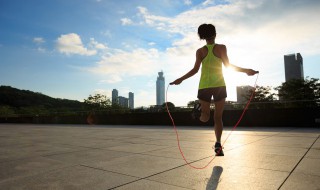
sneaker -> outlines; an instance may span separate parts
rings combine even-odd
[[[224,153],[222,149],[224,148],[220,145],[222,144],[218,142],[216,142],[214,148],[216,155],[217,156],[224,156]]]
[[[192,109],[192,114],[191,114],[193,119],[195,120],[199,120],[201,115],[201,104],[200,103],[196,103],[194,106],[193,111]]]

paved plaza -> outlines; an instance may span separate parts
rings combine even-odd
[[[0,189],[6,190],[15,189],[39,190],[50,189],[88,189],[149,190],[155,189],[164,190],[183,190],[194,189],[198,190],[231,189],[320,189],[320,128],[242,127],[238,127],[230,136],[224,145],[225,157],[215,157],[208,167],[201,170],[192,168],[186,164],[181,155],[177,145],[176,134],[170,126],[122,126],[56,125],[0,124]],[[213,157],[212,146],[215,142],[214,132],[212,128],[178,127],[181,148],[188,162],[197,167],[204,167]],[[222,137],[226,138],[230,132],[231,128],[227,126]]]

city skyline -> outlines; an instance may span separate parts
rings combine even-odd
[[[112,95],[111,100],[112,105],[119,105],[126,108],[134,109],[134,94],[133,92],[129,92],[128,94],[128,98],[127,98],[123,96],[119,96],[119,91],[117,89],[113,89],[112,91]]]
[[[320,19],[320,1],[308,0],[284,0],[280,1],[272,0],[179,0],[175,1],[159,0],[150,1],[146,0],[137,1],[113,0],[87,0],[83,1],[69,0],[40,1],[32,0],[25,2],[14,0],[1,2],[0,11],[0,85],[39,92],[55,98],[63,98],[82,101],[92,94],[99,93],[111,98],[113,86],[118,88],[121,96],[126,96],[131,91],[135,92],[135,107],[155,105],[156,81],[155,73],[163,69],[168,83],[183,75],[194,66],[196,50],[204,45],[205,41],[200,41],[197,34],[197,27],[203,23],[211,23],[216,26],[217,34],[216,43],[226,45],[230,62],[235,65],[260,71],[257,85],[277,87],[285,80],[285,71],[283,65],[283,55],[299,52],[303,55],[303,69],[305,77],[320,78]],[[181,85],[169,86],[168,100],[178,106],[186,106],[188,102],[197,99],[197,91],[200,73],[185,81]],[[247,76],[228,69],[224,69],[228,95],[227,101],[236,101],[236,86],[248,85],[253,86],[256,78]]]

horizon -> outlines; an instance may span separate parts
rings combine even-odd
[[[276,87],[285,82],[284,67],[284,55],[300,53],[303,59],[304,77],[320,78],[320,19],[320,1],[308,0],[303,2],[296,0],[273,1],[235,0],[182,0],[173,2],[166,0],[130,2],[123,0],[118,1],[90,0],[79,2],[75,0],[66,1],[58,0],[48,2],[33,0],[21,3],[17,0],[0,2],[0,23],[2,27],[0,31],[0,85],[42,93],[51,97],[82,101],[95,93],[103,94],[111,99],[111,89],[117,89],[120,96],[127,97],[129,92],[133,92],[135,107],[146,107],[156,104],[156,81],[158,71],[164,71],[165,85],[186,73],[193,67],[196,50],[204,45],[206,41],[200,41],[197,35],[197,27],[203,23],[211,23],[216,26],[217,34],[216,43],[226,45],[230,62],[240,67],[251,68],[260,72],[257,85]],[[186,106],[189,101],[196,100],[200,71],[195,76],[185,81],[180,86],[169,86],[168,101],[178,106]],[[249,77],[244,74],[224,69],[228,95],[227,101],[236,101],[236,86],[248,85],[253,87],[256,76]]]

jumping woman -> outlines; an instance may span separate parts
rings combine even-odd
[[[225,67],[234,69],[236,71],[245,73],[249,76],[255,75],[258,71],[253,70],[239,67],[230,63],[228,58],[226,45],[220,44],[215,44],[216,32],[214,25],[210,24],[203,24],[198,27],[198,34],[201,40],[206,40],[206,45],[200,48],[196,52],[196,60],[194,66],[191,70],[181,77],[170,83],[170,85],[179,85],[183,81],[196,74],[199,70],[202,63],[201,76],[198,89],[198,95],[199,103],[195,105],[193,112],[193,116],[203,122],[207,122],[210,117],[210,107],[212,96],[215,107],[214,116],[214,126],[216,138],[216,142],[214,146],[215,151],[217,156],[224,156],[221,144],[221,139],[223,128],[222,116],[227,95],[225,83],[222,70],[222,62]]]

